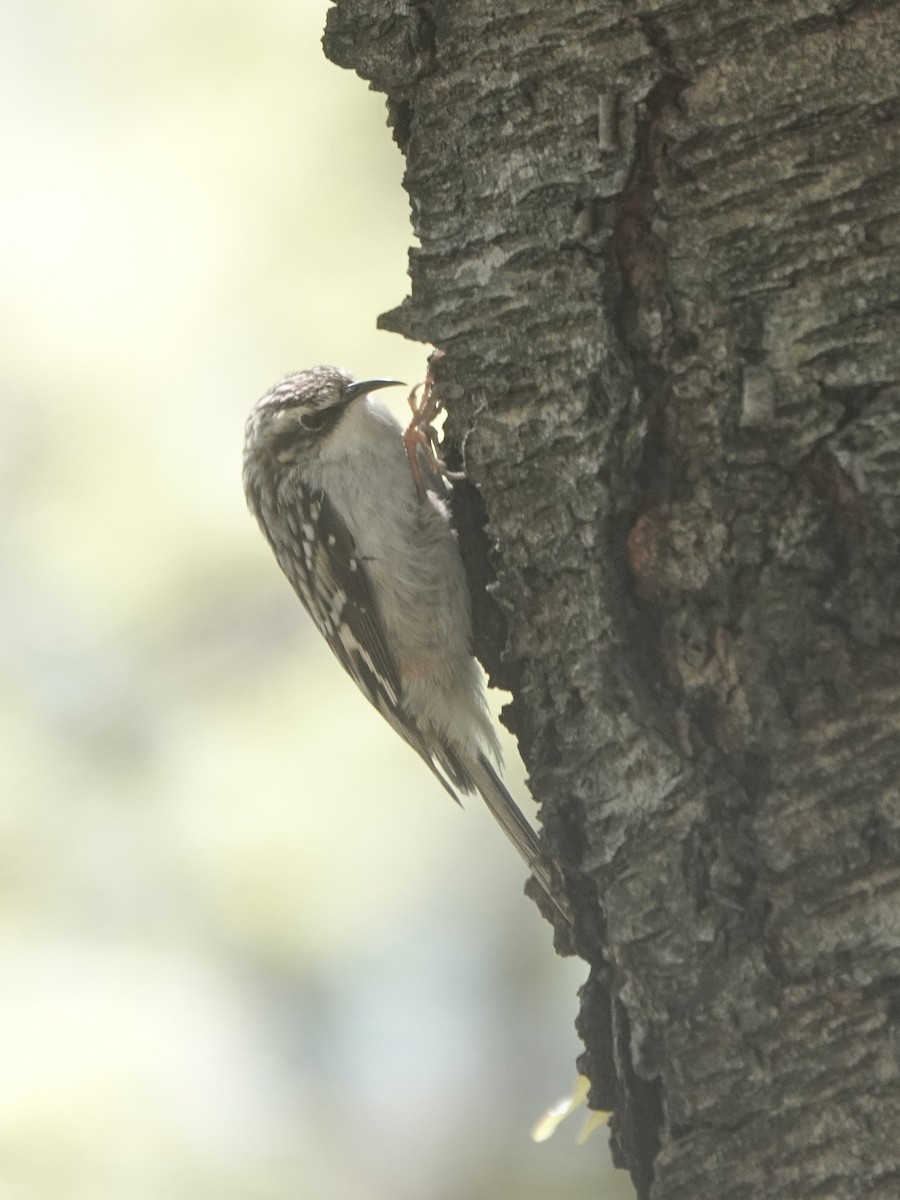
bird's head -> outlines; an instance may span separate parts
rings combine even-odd
[[[317,366],[304,371],[291,374],[272,387],[254,406],[247,421],[244,453],[245,467],[254,459],[285,462],[292,461],[308,447],[332,431],[352,402],[380,388],[399,385],[399,381],[383,379],[356,381],[347,371],[331,366]]]

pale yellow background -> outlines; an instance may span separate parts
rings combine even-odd
[[[598,1196],[607,1138],[576,1149],[577,1120],[540,1148],[528,1142],[529,1124],[574,1081],[576,991],[586,968],[552,955],[549,929],[521,894],[523,868],[477,803],[457,812],[415,758],[370,711],[320,644],[245,511],[240,484],[241,429],[250,403],[284,372],[323,360],[362,374],[420,378],[426,350],[374,330],[376,314],[403,299],[410,232],[400,157],[386,128],[383,99],[323,58],[319,44],[326,6],[318,0],[3,0],[0,7],[0,797],[0,1200],[395,1200]]]

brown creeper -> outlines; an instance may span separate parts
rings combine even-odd
[[[257,402],[247,421],[242,474],[247,500],[282,569],[337,658],[369,700],[431,768],[452,796],[477,790],[556,906],[566,914],[554,891],[535,834],[503,784],[494,765],[499,757],[497,740],[486,710],[481,676],[472,654],[470,604],[463,564],[445,506],[433,488],[417,493],[399,422],[370,393],[398,382],[380,379],[357,382],[341,369],[322,366],[287,376]]]

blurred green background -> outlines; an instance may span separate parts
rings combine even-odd
[[[239,475],[243,423],[252,401],[285,372],[321,361],[413,381],[423,374],[427,350],[374,330],[376,314],[402,300],[410,232],[400,157],[385,126],[383,99],[321,55],[325,0],[1,0],[0,91],[3,116],[0,199],[0,555],[2,620],[0,710],[0,1196],[4,1200],[259,1200],[626,1196],[622,1176],[604,1186],[606,1134],[576,1148],[577,1118],[541,1147],[527,1138],[533,1120],[572,1085],[578,1045],[572,1026],[584,964],[554,957],[548,927],[522,895],[523,868],[478,803],[457,812],[425,769],[365,704],[316,636],[245,510]]]

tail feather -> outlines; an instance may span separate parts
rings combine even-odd
[[[520,854],[547,896],[568,923],[572,921],[571,912],[557,893],[551,872],[543,855],[535,832],[509,793],[489,759],[484,754],[479,752],[477,759],[468,765],[468,772],[490,811]]]

